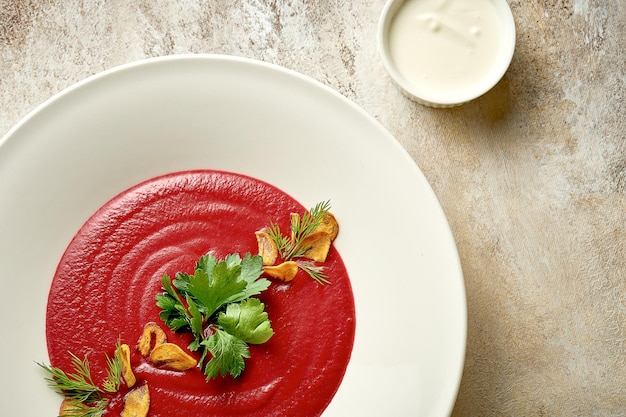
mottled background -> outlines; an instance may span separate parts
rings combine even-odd
[[[626,416],[626,105],[626,2],[622,0],[509,0],[517,25],[517,48],[510,70],[492,92],[469,104],[448,110],[426,108],[404,98],[386,76],[376,48],[376,25],[385,0],[212,0],[0,0],[0,135],[4,135],[16,122],[49,96],[101,70],[143,58],[178,53],[222,53],[259,59],[300,71],[339,91],[381,122],[411,154],[432,185],[448,217],[461,256],[467,291],[469,326],[466,365],[453,416]]]

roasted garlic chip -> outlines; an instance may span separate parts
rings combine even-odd
[[[258,254],[262,257],[263,261],[263,265],[273,265],[278,257],[278,249],[276,243],[269,234],[266,229],[261,229],[255,233],[258,245]]]
[[[275,266],[263,266],[264,272],[269,276],[287,282],[291,281],[294,278],[298,271],[298,264],[294,261],[287,261]]]
[[[315,232],[327,232],[330,236],[330,240],[333,241],[337,237],[339,230],[339,226],[337,221],[333,214],[326,212],[319,225],[315,230]]]
[[[167,337],[165,333],[157,324],[153,322],[149,322],[144,326],[144,330],[138,342],[137,346],[139,351],[143,356],[147,356],[152,348],[152,346],[156,347],[162,344],[167,342]],[[152,343],[154,338],[154,344]]]
[[[331,245],[331,235],[324,231],[316,231],[305,238],[302,242],[302,248],[308,248],[302,256],[317,262],[325,262]]]
[[[329,212],[325,212],[319,224],[313,231],[313,233],[318,232],[325,232],[329,234],[331,242],[335,240],[339,232],[339,226],[338,222],[333,214]],[[292,224],[298,224],[301,222],[300,215],[296,213],[291,213],[290,216]],[[292,230],[291,239],[294,240],[295,238]]]
[[[178,345],[171,343],[165,343],[154,347],[150,354],[150,360],[156,364],[173,370],[182,371],[190,369],[197,365],[197,361],[191,356],[181,349]]]
[[[120,357],[122,364],[122,376],[128,387],[130,388],[134,386],[136,382],[136,378],[132,370],[130,362],[130,347],[126,344],[121,344],[119,350]]]
[[[59,412],[59,417],[71,417],[85,414],[85,412],[89,410],[89,407],[83,403],[78,401],[66,398],[62,401]]]
[[[291,240],[293,241],[295,240],[294,229],[293,225],[299,225],[301,222],[301,218],[299,214],[297,213],[290,213],[290,219],[292,227],[291,228]]]
[[[147,416],[150,404],[150,396],[148,387],[147,383],[129,392],[124,399],[124,408],[119,417],[145,417]]]

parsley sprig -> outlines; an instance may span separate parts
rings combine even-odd
[[[196,262],[194,274],[178,272],[173,280],[168,275],[164,275],[161,282],[164,292],[156,295],[157,306],[161,308],[160,317],[173,332],[190,331],[194,337],[189,346],[190,351],[200,351],[201,357],[198,365],[205,375],[207,380],[228,374],[238,377],[245,367],[244,359],[250,357],[248,344],[264,343],[274,334],[263,303],[252,297],[259,294],[270,286],[270,281],[260,277],[263,272],[261,256],[246,254],[243,259],[237,254],[229,254],[221,261],[209,253]]]
[[[100,386],[96,385],[92,377],[87,354],[82,360],[70,351],[73,372],[67,373],[60,368],[41,363],[37,364],[50,375],[45,378],[49,386],[76,405],[65,414],[74,417],[98,417],[103,416],[110,400],[104,395],[118,392],[121,386],[122,364],[120,345],[119,339],[112,359],[106,354],[107,370],[107,377]]]
[[[278,224],[271,222],[267,228],[269,236],[275,243],[280,257],[285,261],[294,260],[303,271],[320,284],[329,284],[330,282],[324,271],[323,266],[317,265],[313,262],[300,259],[311,247],[305,244],[305,239],[311,235],[319,226],[331,208],[330,201],[323,201],[318,203],[308,211],[305,211],[302,216],[292,216],[290,226],[290,237],[284,236]]]

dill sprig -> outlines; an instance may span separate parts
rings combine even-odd
[[[279,226],[271,221],[268,227],[268,233],[270,237],[276,244],[280,256],[285,261],[293,260],[301,257],[311,248],[305,245],[305,239],[311,235],[319,226],[322,221],[331,208],[330,201],[322,201],[309,210],[304,212],[302,216],[298,215],[292,215],[290,226],[291,237],[284,236]],[[323,267],[317,265],[313,262],[299,260],[297,262],[299,267],[320,284],[330,283],[327,276],[323,273]]]
[[[290,249],[293,244],[293,242],[289,239],[283,235],[279,225],[278,225],[270,221],[267,232],[272,240],[276,243],[277,249],[280,256],[286,260],[290,260],[286,256]]]
[[[330,205],[329,201],[319,203],[309,211],[305,211],[302,216],[292,216],[291,221],[291,227],[292,241],[293,243],[285,255],[287,260],[303,256],[310,247],[305,247],[303,241],[314,232],[319,225],[330,208]]]
[[[102,399],[102,391],[93,381],[91,376],[90,367],[87,355],[82,360],[70,352],[72,360],[72,365],[74,369],[74,373],[67,373],[59,368],[43,364],[39,364],[42,368],[48,372],[50,376],[45,378],[49,386],[57,392],[67,398],[80,403],[94,403]]]
[[[115,352],[112,359],[106,354],[107,370],[107,377],[102,385],[103,390],[109,393],[114,393],[118,392],[121,386],[122,372],[122,364],[121,341],[118,337],[118,340]]]
[[[60,368],[41,363],[36,363],[50,375],[45,378],[49,386],[74,404],[63,414],[69,417],[99,417],[103,415],[110,401],[102,395],[106,393],[115,393],[119,391],[121,384],[122,363],[120,343],[119,339],[112,359],[106,354],[107,372],[107,377],[103,382],[101,387],[95,384],[91,374],[90,363],[86,354],[82,360],[70,351],[73,372],[67,373]]]
[[[316,265],[313,261],[309,261],[297,260],[298,267],[304,271],[319,284],[330,284],[330,281],[324,272],[323,266]]]

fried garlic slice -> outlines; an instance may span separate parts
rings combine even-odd
[[[126,344],[121,344],[119,349],[120,357],[122,364],[122,377],[126,383],[126,384],[130,389],[134,386],[136,382],[136,378],[132,370],[130,362],[130,347]]]
[[[330,236],[330,240],[334,241],[337,236],[339,232],[339,226],[337,221],[334,215],[330,212],[326,212],[319,225],[315,230],[315,232],[327,232]]]
[[[197,361],[191,356],[181,349],[178,345],[171,343],[164,343],[154,347],[150,354],[150,360],[156,364],[173,370],[182,371],[190,369],[197,365]]]
[[[332,239],[330,234],[324,231],[315,231],[304,239],[303,240],[301,246],[308,249],[304,252],[303,257],[310,259],[317,262],[325,262],[330,248]]]
[[[83,414],[89,410],[89,407],[83,403],[70,399],[66,398],[62,401],[59,412],[59,417],[71,417]]]
[[[124,399],[124,408],[119,417],[145,417],[147,416],[150,404],[150,395],[147,383],[140,387],[136,388],[128,393]]]
[[[278,249],[275,241],[270,235],[265,228],[255,232],[258,245],[258,254],[262,257],[263,261],[263,265],[273,265],[278,257]]]
[[[301,218],[299,214],[294,212],[295,213],[290,213],[290,221],[292,226],[291,229],[291,240],[292,242],[295,240],[295,236],[294,232],[293,225],[300,224],[301,222]]]
[[[339,225],[334,215],[326,211],[320,222],[310,235],[309,235],[300,242],[301,248],[308,248],[302,256],[317,262],[325,262],[332,243],[339,233]],[[300,216],[296,213],[291,213],[291,218],[292,224],[300,222]],[[295,239],[294,235],[292,230],[291,240]]]
[[[152,346],[156,347],[167,342],[167,337],[165,333],[157,324],[153,322],[149,322],[144,326],[144,330],[138,342],[137,346],[140,353],[145,357],[151,352]]]
[[[263,270],[268,276],[287,282],[291,281],[294,278],[298,271],[298,264],[294,261],[287,261],[275,266],[263,266]]]

